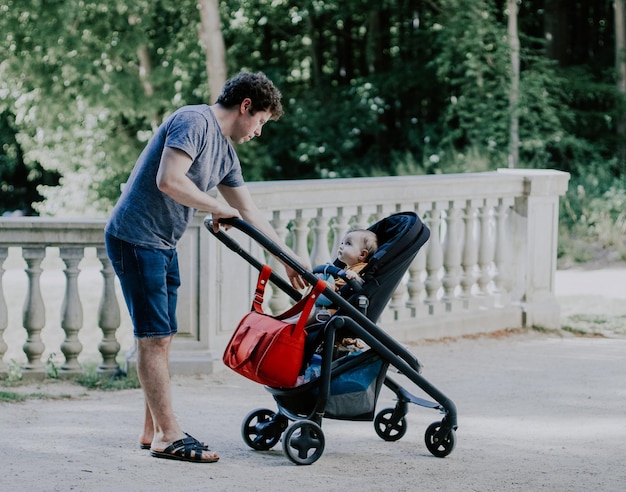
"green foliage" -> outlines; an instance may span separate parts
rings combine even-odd
[[[59,379],[59,369],[55,361],[56,354],[52,353],[48,357],[45,364],[46,372],[46,377],[53,379]]]
[[[27,396],[19,393],[14,392],[0,391],[0,403],[10,403],[21,402],[27,399]]]
[[[16,382],[21,381],[22,377],[22,368],[14,359],[10,359],[8,366],[7,377],[7,382],[12,383]]]
[[[41,185],[52,186],[58,185],[60,177],[57,172],[45,170],[39,162],[25,163],[22,147],[17,139],[14,117],[8,110],[0,111],[0,214],[11,213],[19,213],[25,215],[34,215],[34,207],[45,198],[39,193],[37,187]]]
[[[508,128],[508,56],[506,26],[496,21],[496,12],[493,2],[482,0],[469,3],[461,0],[444,0],[441,19],[434,29],[434,38],[439,49],[437,61],[437,76],[446,86],[448,103],[443,111],[444,123],[447,129],[442,141],[442,146],[457,149],[478,147],[490,155],[494,166],[501,165],[507,152]]]
[[[117,375],[104,375],[97,372],[96,365],[91,364],[83,366],[83,373],[76,378],[76,382],[88,389],[112,390],[131,389],[135,389],[140,387],[139,380],[135,370],[128,373],[119,372]]]
[[[284,92],[285,117],[265,127],[263,138],[238,147],[247,180],[315,178],[484,171],[507,165],[510,111],[508,99],[510,68],[504,0],[442,0],[435,2],[356,0],[343,1],[223,0],[220,4],[229,75],[243,69],[265,71]],[[180,105],[207,101],[205,54],[197,33],[200,21],[196,1],[57,0],[53,2],[6,0],[0,7],[0,111],[4,111],[0,130],[0,186],[15,186],[6,199],[15,203],[18,165],[27,171],[27,190],[37,190],[49,199],[41,205],[37,194],[23,198],[43,214],[99,215],[108,212],[146,141],[163,118]],[[572,173],[572,187],[563,201],[562,221],[570,237],[602,239],[607,247],[622,248],[623,219],[620,214],[625,164],[619,159],[617,127],[625,106],[615,88],[612,20],[609,2],[582,0],[569,10],[565,2],[520,1],[521,70],[519,115],[520,157],[523,167],[560,169]],[[546,22],[552,18],[563,28],[567,49],[545,36]],[[61,188],[43,177],[48,171],[63,175]],[[586,25],[585,36],[570,36],[574,25]]]

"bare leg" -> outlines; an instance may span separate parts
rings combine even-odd
[[[143,445],[150,445],[152,441],[154,434],[154,424],[151,412],[150,411],[147,402],[145,402],[145,411],[144,424],[142,432],[139,437],[139,442]]]
[[[187,437],[181,429],[174,414],[171,393],[169,365],[169,353],[172,337],[165,338],[143,338],[138,340],[138,374],[144,393],[147,406],[146,416],[148,422],[150,414],[153,422],[152,449],[160,451],[164,449],[173,442]],[[217,457],[216,453],[204,450],[203,457],[210,458]],[[150,423],[146,422],[144,426],[144,433]]]
[[[154,420],[148,404],[147,400],[145,400],[145,409],[144,424],[142,433],[139,439],[141,444],[151,444],[154,436]],[[168,375],[171,374],[170,369],[169,348],[173,340],[173,335],[169,340],[167,351]]]

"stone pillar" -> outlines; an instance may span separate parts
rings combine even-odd
[[[526,275],[519,275],[515,277],[520,285],[513,286],[520,292],[519,298],[523,309],[523,322],[525,326],[539,326],[545,328],[558,328],[560,324],[560,309],[554,293],[554,281],[556,272],[559,210],[559,197],[566,192],[570,174],[564,172],[547,170],[517,170],[501,169],[499,173],[524,175],[524,194],[515,199],[512,216],[510,223],[513,229],[511,237],[519,238],[513,246],[514,257],[519,271],[523,271]]]
[[[5,271],[3,267],[4,263],[8,256],[8,247],[0,247],[0,374],[7,372],[7,368],[3,361],[4,354],[7,352],[8,347],[4,340],[3,336],[4,332],[8,326],[8,310],[3,289],[3,276]]]

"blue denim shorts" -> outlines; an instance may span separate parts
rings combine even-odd
[[[176,309],[178,288],[180,284],[180,276],[176,249],[162,249],[142,247],[120,240],[109,234],[105,234],[106,249],[114,270],[119,279],[124,297],[134,328],[135,338],[168,337],[177,333]]]

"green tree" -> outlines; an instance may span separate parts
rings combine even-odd
[[[83,193],[83,205],[76,203],[76,213],[105,210],[119,194],[119,186],[126,178],[145,141],[167,112],[177,105],[201,101],[207,88],[204,55],[198,41],[197,26],[199,21],[195,2],[148,1],[126,2],[119,0],[61,0],[54,2],[33,1],[26,4],[10,0],[1,8],[0,24],[3,34],[1,48],[4,61],[0,66],[6,102],[13,100],[17,123],[27,142],[25,146],[27,160],[39,160],[48,168],[57,170],[64,175],[65,193],[53,197],[58,204],[73,186],[75,193]]]
[[[60,176],[56,172],[44,170],[39,162],[35,162],[28,165],[24,162],[22,147],[17,140],[14,117],[9,111],[6,110],[0,113],[0,215],[16,213],[23,215],[35,215],[33,205],[43,200],[43,197],[36,188],[40,185],[51,186],[58,186]]]

